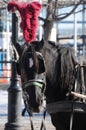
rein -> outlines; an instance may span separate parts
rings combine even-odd
[[[28,98],[24,96],[23,99],[24,97],[24,103],[26,108],[29,115],[30,120],[31,130],[35,130],[34,127],[33,120],[32,116],[33,118],[33,115],[28,105],[27,100],[26,98]],[[46,108],[44,107],[43,115],[41,124],[40,129],[40,130],[46,130],[45,122],[46,112]],[[23,93],[24,93],[24,92],[23,91]],[[45,129],[43,129],[43,128],[44,128]]]
[[[46,112],[46,108],[43,113],[43,116],[41,124],[40,129],[41,130],[46,130],[45,122]],[[35,130],[34,127],[34,126],[32,118],[33,117],[32,113],[29,113],[30,121],[31,126],[31,130]],[[45,129],[43,129],[43,128],[44,128]]]

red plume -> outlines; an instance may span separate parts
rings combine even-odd
[[[36,35],[38,23],[38,17],[39,11],[40,11],[42,7],[40,3],[36,2],[29,3],[23,2],[25,3],[20,4],[16,1],[11,1],[13,2],[9,2],[7,7],[8,11],[12,11],[12,12],[16,10],[18,10],[21,16],[21,21],[20,26],[23,32],[23,35],[26,42],[31,42],[35,40],[36,39]]]

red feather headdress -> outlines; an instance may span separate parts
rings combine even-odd
[[[10,11],[15,12],[13,11],[18,10],[21,16],[21,21],[20,26],[23,32],[23,35],[26,42],[31,42],[36,39],[36,35],[38,23],[38,17],[39,11],[40,11],[42,7],[40,3],[39,2],[35,2],[29,3],[25,2],[21,4],[16,1],[12,1],[10,2],[9,2],[7,7],[8,11]]]

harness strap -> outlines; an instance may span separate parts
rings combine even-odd
[[[73,101],[72,104],[72,111],[70,115],[70,130],[72,130],[73,124],[74,111],[73,108]]]
[[[30,116],[30,118],[31,130],[34,130],[33,121],[32,120],[32,116]]]
[[[59,102],[60,101],[52,103],[46,104],[46,106],[47,110],[50,114],[58,112],[72,112],[73,109],[73,112],[82,112],[86,113],[86,104],[81,102],[76,102],[72,101],[74,102],[70,101],[61,101]]]
[[[46,130],[45,121],[46,114],[46,110],[44,110],[43,117],[41,124],[40,129],[41,130]],[[31,130],[34,130],[34,126],[32,118],[32,116],[33,118],[32,113],[28,112],[29,114],[31,127]],[[44,128],[45,129],[43,129],[43,128]]]
[[[40,130],[42,130],[43,126],[44,128],[44,130],[46,130],[45,121],[46,114],[46,110],[45,108],[43,115],[43,117],[41,125]]]

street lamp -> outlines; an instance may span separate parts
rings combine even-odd
[[[21,120],[21,99],[22,93],[21,88],[18,81],[18,77],[16,67],[16,62],[14,61],[12,61],[12,72],[11,83],[8,89],[8,121],[5,125],[5,130],[23,130],[23,126],[20,124],[22,124],[20,118]],[[17,18],[15,13],[13,13],[12,16],[12,42],[16,47],[16,43],[18,38],[18,18]]]

